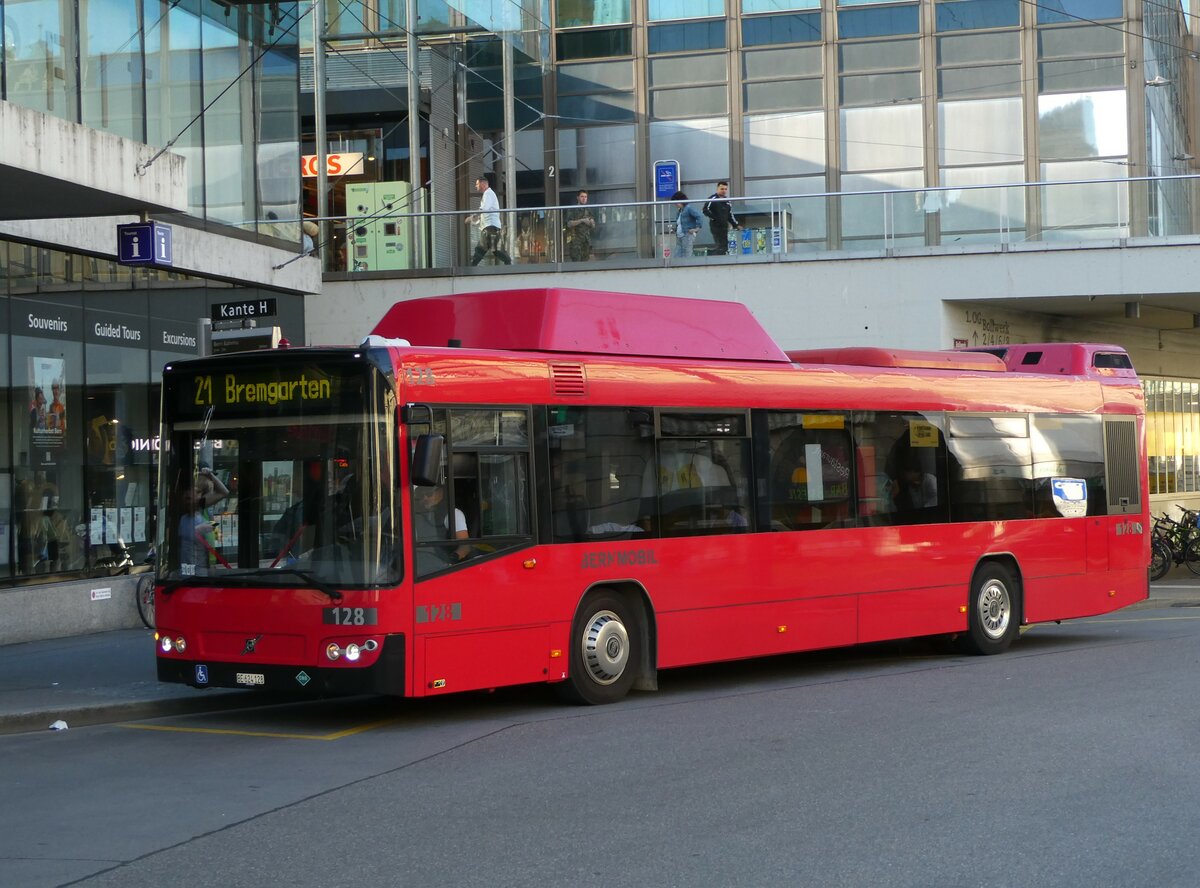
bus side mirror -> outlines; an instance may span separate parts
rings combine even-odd
[[[411,468],[412,484],[420,486],[435,486],[441,483],[441,472],[444,444],[444,437],[440,435],[422,434],[416,438]]]

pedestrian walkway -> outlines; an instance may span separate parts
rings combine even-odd
[[[90,635],[0,646],[0,734],[47,730],[54,721],[63,721],[71,727],[258,705],[276,701],[259,692],[221,689],[199,690],[186,686],[157,682],[153,631],[139,629],[113,631]],[[1152,584],[1150,598],[1133,608],[1200,606],[1200,579],[1184,571],[1176,571],[1161,582]]]
[[[89,635],[0,646],[0,733],[15,733],[45,729],[60,719],[70,727],[234,707],[264,700],[248,691],[226,690],[201,691],[187,686],[162,684],[157,681],[153,632],[146,629],[112,631]]]

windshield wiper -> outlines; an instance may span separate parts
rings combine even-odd
[[[338,589],[314,576],[312,572],[293,568],[275,568],[214,575],[210,574],[198,578],[207,581],[204,585],[220,585],[222,579],[234,580],[251,578],[260,579],[275,577],[281,574],[289,574],[300,578],[309,586],[325,594],[332,600],[339,601],[343,599],[343,595]],[[181,586],[189,585],[194,578],[181,578],[164,583],[160,591],[166,596]]]
[[[312,587],[324,593],[332,600],[339,601],[343,599],[342,593],[331,585],[320,580],[310,571],[306,571],[294,568],[276,568],[268,570],[263,574],[291,574],[300,578]]]

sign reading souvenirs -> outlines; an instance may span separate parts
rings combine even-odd
[[[118,247],[118,264],[151,267],[169,269],[173,268],[173,236],[171,226],[161,222],[147,222],[123,224],[117,226]]]
[[[277,310],[277,301],[274,297],[213,304],[211,311],[211,320],[215,322],[270,317],[275,317]]]

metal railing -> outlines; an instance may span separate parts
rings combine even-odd
[[[691,257],[681,256],[675,226],[679,208],[675,203],[657,201],[586,205],[595,223],[581,240],[568,225],[584,209],[576,205],[501,210],[500,251],[477,252],[481,232],[477,224],[466,224],[477,210],[414,214],[388,210],[372,215],[328,219],[325,229],[333,234],[320,250],[326,271],[362,274],[422,271],[457,272],[477,267],[499,270],[503,266],[529,271],[529,266],[586,268],[780,261],[854,255],[891,255],[908,250],[953,252],[1096,245],[1138,239],[1160,240],[1200,238],[1200,175],[1107,179],[773,195],[728,198],[739,224],[724,244],[715,243],[708,218],[698,233]],[[414,228],[420,231],[421,254],[414,257],[409,246]],[[699,211],[708,199],[689,201]]]

